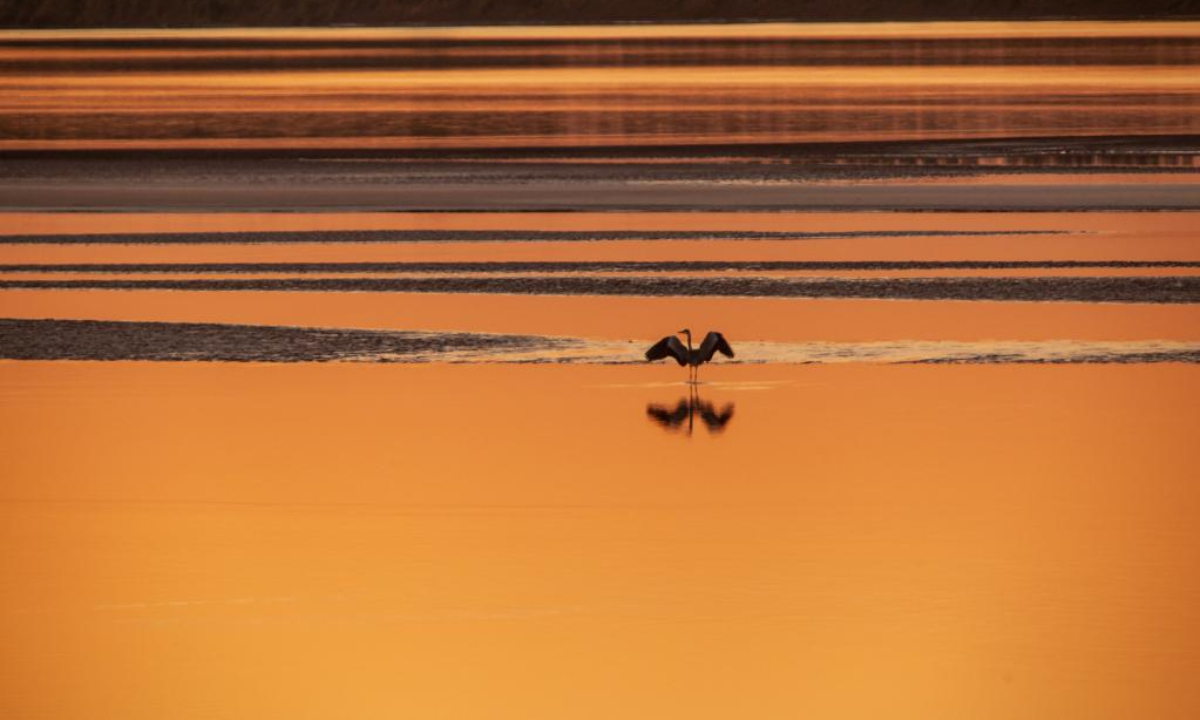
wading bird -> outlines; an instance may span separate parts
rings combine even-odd
[[[674,358],[679,365],[689,367],[689,382],[695,383],[700,365],[711,360],[717,350],[730,359],[734,357],[734,352],[721,333],[713,331],[708,332],[698,349],[693,349],[691,331],[685,328],[674,335],[665,337],[648,349],[645,356],[648,361],[656,361],[670,356]],[[687,338],[686,348],[676,336],[683,333]]]

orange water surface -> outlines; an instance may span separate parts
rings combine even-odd
[[[0,423],[6,447],[0,506],[0,695],[6,717],[208,718],[443,717],[794,717],[1193,717],[1200,709],[1190,688],[1200,662],[1200,538],[1196,525],[1195,370],[1190,367],[712,367],[701,395],[735,410],[722,434],[666,432],[648,419],[645,407],[687,395],[670,368],[451,366],[11,363],[0,365]]]

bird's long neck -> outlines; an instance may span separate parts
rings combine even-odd
[[[689,352],[693,351],[692,350],[692,337],[690,331],[685,332],[687,340],[687,344]]]

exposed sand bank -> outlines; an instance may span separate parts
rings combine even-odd
[[[970,277],[851,279],[814,278],[558,277],[311,278],[245,279],[166,279],[0,280],[0,289],[191,290],[202,291],[393,292],[416,293],[503,293],[507,294],[762,297],[818,298],[823,297],[939,300],[1050,301],[1144,303],[1200,303],[1200,276],[1122,277],[1063,277],[974,278]]]
[[[648,340],[608,341],[580,338],[494,334],[191,323],[0,319],[0,359],[37,360],[263,362],[277,363],[351,361],[421,363],[436,362],[642,364]],[[990,342],[915,341],[850,343],[812,342],[806,343],[738,342],[736,363],[813,364],[856,362],[879,363],[1030,363],[1059,364],[1200,362],[1200,343],[1160,340],[1113,342],[1090,341]]]

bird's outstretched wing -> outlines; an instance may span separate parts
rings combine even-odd
[[[646,351],[645,356],[648,361],[655,361],[665,358],[669,356],[674,358],[680,366],[687,365],[687,350],[676,336],[668,336],[663,338]]]
[[[722,334],[711,330],[705,337],[699,349],[700,358],[702,362],[706,362],[710,360],[717,351],[730,358],[734,358],[734,352]]]

